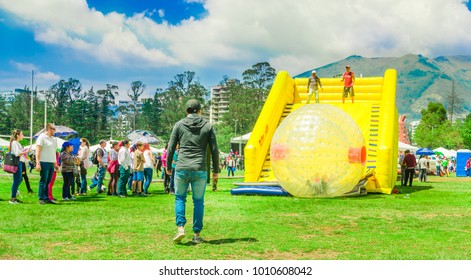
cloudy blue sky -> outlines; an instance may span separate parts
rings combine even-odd
[[[385,56],[394,57],[411,53],[434,57],[441,55],[471,55],[471,3],[466,0],[257,0],[18,0],[0,0],[0,90],[10,90],[31,84],[31,70],[35,70],[35,84],[41,89],[46,89],[60,79],[76,78],[82,82],[84,90],[92,86],[96,89],[104,88],[107,83],[119,85],[123,100],[133,81],[139,80],[147,84],[147,94],[153,93],[156,88],[165,88],[173,76],[188,70],[195,71],[204,86],[216,85],[225,75],[239,79],[243,70],[258,62],[267,61],[278,70],[288,70],[292,75],[339,60],[353,54],[369,57]]]

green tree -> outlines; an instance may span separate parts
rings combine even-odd
[[[460,134],[463,140],[463,146],[468,148],[471,147],[471,114],[468,114],[464,121],[461,124],[459,128]]]
[[[97,128],[96,135],[98,139],[106,139],[110,137],[111,133],[111,127],[109,124],[112,112],[109,108],[109,105],[115,104],[115,101],[119,94],[117,90],[118,90],[118,86],[109,84],[107,84],[105,89],[98,90],[96,94],[97,96],[95,105],[98,113],[97,120],[96,118],[97,124]]]
[[[29,89],[27,92],[26,90],[16,94],[15,98],[9,107],[8,114],[9,114],[10,126],[9,130],[19,129],[23,130],[25,136],[29,135],[30,127],[30,115],[31,95]]]
[[[271,67],[269,63],[265,62],[261,62],[254,65],[249,69],[245,70],[242,75],[243,79],[243,83],[225,76],[220,84],[224,87],[224,92],[228,99],[228,112],[222,116],[222,123],[217,125],[218,131],[218,140],[221,141],[221,150],[228,150],[230,147],[230,139],[235,136],[239,136],[251,132],[259,116],[261,110],[272,86],[275,76],[275,69]]]
[[[452,148],[454,149],[463,145],[463,140],[457,127],[452,125],[452,124],[447,118],[447,112],[444,106],[440,103],[429,102],[427,109],[421,110],[421,121],[416,130],[414,137],[416,143],[420,146],[425,147],[436,148],[442,146],[449,149]]]
[[[160,124],[161,106],[160,108],[159,96],[163,90],[157,88],[152,99],[147,99],[143,104],[142,110],[142,114],[139,120],[139,127],[146,130],[150,131],[160,136],[162,132],[159,128]]]
[[[49,90],[46,95],[48,102],[52,109],[50,114],[51,118],[51,122],[62,125],[69,123],[70,118],[68,112],[70,106],[73,100],[79,98],[82,87],[80,81],[74,78],[70,78],[67,80],[61,80],[55,84],[51,86]]]
[[[276,70],[267,62],[260,62],[253,65],[251,69],[248,69],[243,72],[242,76],[245,86],[249,89],[253,90],[253,96],[259,101],[264,102],[270,90],[276,75]]]
[[[128,96],[133,102],[133,130],[137,129],[136,128],[136,120],[138,116],[138,112],[136,103],[139,99],[139,98],[143,93],[146,87],[147,86],[140,81],[135,81],[131,83],[131,92],[128,92]]]
[[[186,102],[190,99],[195,99],[199,100],[204,110],[206,105],[205,98],[208,94],[208,90],[203,86],[200,83],[195,77],[195,72],[187,71],[182,74],[175,75],[173,81],[169,82],[169,88],[156,94],[159,95],[153,99],[157,99],[161,109],[159,117],[160,121],[159,126],[160,135],[164,140],[168,140],[173,127],[175,123],[186,115],[185,106]]]
[[[6,100],[1,96],[0,97],[0,134],[5,135],[9,135],[11,131],[11,121],[9,111],[8,109]]]

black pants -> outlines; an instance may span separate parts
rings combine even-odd
[[[30,186],[29,179],[27,173],[26,166],[25,162],[21,162],[22,166],[22,176],[25,182],[27,190],[28,190],[28,193],[32,193],[33,192]]]
[[[413,178],[415,174],[415,169],[411,168],[413,169],[406,169],[405,173],[405,177],[404,186],[408,185],[407,184],[407,182],[409,182],[409,186],[413,186],[412,185]]]
[[[62,189],[62,197],[63,199],[72,197],[71,192],[71,187],[73,183],[74,177],[73,172],[62,172],[63,179],[64,181]]]

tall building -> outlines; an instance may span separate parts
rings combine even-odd
[[[0,91],[0,97],[5,100],[6,104],[9,105],[15,98],[16,93],[12,91],[2,91],[4,90]]]
[[[216,123],[221,122],[224,113],[228,112],[229,102],[226,91],[227,87],[224,85],[219,85],[210,87],[210,102],[211,104],[209,112],[209,119],[210,123]],[[231,81],[233,81],[239,85],[240,81],[236,79]]]

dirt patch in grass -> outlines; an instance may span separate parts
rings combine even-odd
[[[1,255],[0,258],[2,260],[17,260],[17,258],[11,255]]]
[[[437,213],[430,213],[422,215],[421,216],[421,217],[426,218],[446,217],[460,217],[471,216],[471,214],[458,213],[454,214],[449,214],[443,213],[445,214]]]
[[[262,254],[257,255],[257,258],[260,258],[268,260],[312,260],[335,259],[343,252],[338,252],[330,250],[317,250],[310,252],[281,252],[276,250],[274,251],[267,251]]]

